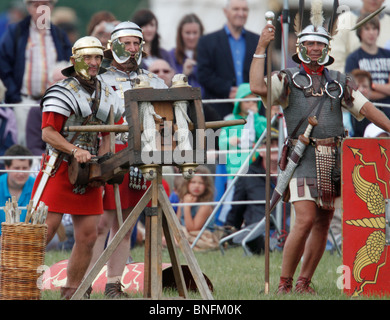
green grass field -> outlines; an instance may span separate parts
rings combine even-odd
[[[337,286],[337,281],[341,274],[337,272],[337,268],[342,264],[342,258],[337,253],[333,253],[326,251],[317,269],[312,281],[315,289],[318,294],[316,296],[291,294],[279,296],[275,294],[279,280],[282,257],[282,253],[278,251],[270,253],[269,270],[269,281],[270,289],[268,294],[264,294],[265,278],[265,259],[264,255],[245,256],[242,247],[236,247],[226,250],[224,256],[221,251],[199,252],[195,252],[195,256],[202,271],[210,280],[214,286],[213,297],[217,300],[346,300],[359,299],[363,300],[372,299],[378,299],[378,297],[363,297],[353,298],[344,294]],[[63,251],[49,251],[46,255],[45,264],[49,266],[59,261],[69,257],[69,252]],[[131,255],[135,262],[144,262],[144,247],[137,247],[132,250]],[[44,291],[42,295],[42,300],[54,300],[59,299],[59,295],[58,291]],[[177,292],[170,290],[164,290],[163,296],[168,298],[177,296]],[[167,250],[163,250],[163,262],[170,263],[169,255]],[[102,294],[96,293],[90,298],[95,299],[106,299]],[[201,299],[200,295],[196,293],[191,293],[190,299]],[[180,257],[181,264],[185,264],[185,259]],[[137,295],[133,298],[142,298],[142,294]],[[383,297],[381,299],[388,299],[388,297]]]

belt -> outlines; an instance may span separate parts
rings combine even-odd
[[[335,143],[336,146],[341,146],[341,143],[344,137],[338,136],[337,137],[323,138],[325,139],[314,138],[310,137],[309,140],[310,140],[310,144],[314,146],[319,145],[323,145]],[[291,141],[292,145],[296,145],[298,141],[298,139],[291,139]]]

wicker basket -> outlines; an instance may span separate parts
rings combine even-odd
[[[37,281],[40,276],[38,272],[38,267],[44,264],[44,259],[46,246],[47,228],[47,224],[37,224],[37,225],[22,223],[3,223],[2,224],[1,251],[0,270],[0,299],[5,300],[39,300],[41,296],[41,290],[38,288]]]

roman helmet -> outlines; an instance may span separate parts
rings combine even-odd
[[[144,45],[142,29],[138,25],[134,23],[129,21],[125,21],[118,24],[114,29],[111,34],[111,38],[109,41],[108,47],[112,50],[112,55],[116,62],[121,63],[121,64],[127,62],[131,57],[131,53],[125,49],[124,43],[120,42],[120,37],[132,36],[140,38],[140,44],[139,51],[135,54],[134,58],[138,66],[140,66],[143,55],[143,43]]]
[[[317,0],[313,1],[311,9],[311,16],[310,20],[311,24],[307,26],[302,30],[302,25],[304,5],[304,1],[300,0],[299,5],[299,10],[295,18],[294,26],[297,37],[297,52],[292,57],[293,60],[298,63],[304,62],[305,63],[310,63],[311,59],[307,54],[307,49],[303,43],[307,41],[313,41],[320,42],[325,44],[321,57],[317,60],[317,64],[326,66],[331,64],[334,62],[334,58],[329,55],[330,49],[330,41],[332,37],[336,32],[335,28],[336,24],[338,1],[334,1],[334,9],[332,17],[329,24],[328,31],[323,25],[324,21],[322,5],[322,0]]]
[[[74,44],[72,48],[72,54],[71,58],[74,58],[75,61],[73,65],[69,67],[62,70],[62,74],[66,76],[70,76],[74,70],[78,75],[79,75],[88,80],[91,78],[88,72],[89,66],[84,60],[84,56],[89,55],[100,55],[103,60],[104,48],[98,38],[90,36],[86,36],[77,40]],[[105,71],[100,68],[100,72]]]

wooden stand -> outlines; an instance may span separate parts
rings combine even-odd
[[[213,297],[189,244],[182,231],[178,220],[162,184],[162,169],[160,165],[157,169],[157,177],[154,179],[142,198],[124,222],[77,290],[71,298],[73,300],[82,299],[84,294],[124,237],[127,232],[134,226],[143,210],[145,209],[145,229],[146,233],[145,242],[145,255],[144,298],[157,299],[162,299],[162,238],[163,232],[165,237],[171,261],[178,293],[180,297],[187,298],[188,295],[177,251],[176,242],[182,252],[202,298],[212,300]],[[151,208],[146,206],[151,200]]]
[[[176,146],[173,140],[173,133],[170,137],[171,142],[164,139],[164,143],[160,144],[158,150],[153,152],[165,154],[159,161],[150,164],[144,162],[143,156],[151,154],[148,152],[144,152],[141,147],[141,136],[143,129],[140,122],[138,106],[140,102],[152,102],[156,111],[168,125],[174,126],[175,120],[172,104],[176,101],[188,101],[188,115],[191,120],[189,127],[194,139],[192,143],[194,151],[199,152],[199,157],[194,153],[192,158],[185,162],[184,165],[196,165],[198,159],[204,161],[206,157],[205,134],[206,127],[201,100],[201,93],[199,88],[186,86],[168,89],[160,89],[144,88],[125,91],[125,115],[128,125],[125,129],[128,133],[128,147],[122,150],[98,164],[99,169],[96,176],[91,175],[92,170],[86,173],[77,166],[70,171],[77,177],[81,174],[87,177],[86,182],[96,179],[100,181],[108,181],[122,176],[132,166],[152,165],[157,174],[150,186],[134,209],[123,223],[113,238],[72,297],[72,299],[81,299],[100,271],[124,237],[136,223],[141,213],[145,208],[145,228],[146,232],[145,245],[144,280],[144,298],[161,299],[162,295],[162,237],[165,236],[179,297],[187,298],[188,294],[177,250],[177,245],[184,255],[190,272],[203,299],[213,299],[211,292],[194,256],[191,248],[182,230],[178,220],[162,185],[162,165],[174,165],[183,166],[183,163],[177,164],[170,157],[166,162],[165,155],[172,155]],[[101,132],[104,128],[93,126],[81,127],[83,128],[70,127],[66,130],[84,131],[89,130]],[[161,138],[165,135],[165,129],[173,128],[164,128],[164,121],[161,129],[161,123],[156,123],[157,136]],[[218,127],[234,124],[227,122],[217,124]],[[108,132],[116,132],[115,128],[111,125]],[[151,201],[151,207],[146,206]]]

